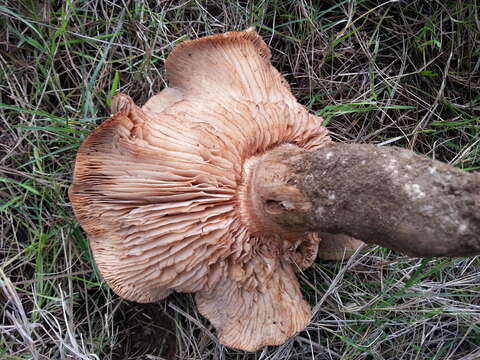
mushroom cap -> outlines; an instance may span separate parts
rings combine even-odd
[[[113,291],[126,299],[139,302],[153,302],[164,298],[172,292],[197,292],[196,299],[200,311],[217,329],[221,343],[251,352],[265,345],[277,345],[305,327],[311,317],[309,305],[303,300],[295,272],[309,266],[315,258],[319,239],[316,234],[299,232],[286,235],[250,210],[254,189],[250,181],[258,159],[266,152],[287,143],[310,151],[319,148],[330,140],[320,118],[308,113],[294,98],[285,79],[271,66],[269,48],[255,32],[231,32],[180,43],[166,60],[166,70],[170,86],[151,98],[140,108],[125,94],[116,95],[112,104],[113,115],[88,136],[79,149],[69,194],[76,216],[87,234],[98,268]]]
[[[360,248],[367,244],[362,241],[347,235],[343,234],[334,234],[322,232],[320,235],[321,239],[318,250],[319,255],[318,257],[323,260],[344,260],[348,259]]]

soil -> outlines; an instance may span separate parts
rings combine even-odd
[[[156,357],[167,359],[174,359],[176,351],[175,323],[163,312],[160,305],[155,303],[151,304],[138,304],[125,301],[120,306],[113,321],[118,332],[118,338],[117,345],[113,350],[112,360],[143,359],[147,359],[146,355],[152,355]]]

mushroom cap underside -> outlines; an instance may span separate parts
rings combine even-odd
[[[128,96],[121,94],[115,97],[111,108],[116,112],[87,138],[78,151],[72,184],[69,194],[76,215],[88,236],[97,265],[108,284],[117,294],[129,300],[141,302],[152,302],[166,297],[171,291],[198,292],[197,300],[201,312],[221,331],[221,338],[226,345],[252,350],[264,345],[279,344],[304,327],[310,317],[308,305],[303,301],[294,272],[309,265],[313,258],[298,266],[292,253],[301,253],[304,245],[316,254],[318,239],[315,234],[299,233],[295,248],[278,233],[254,233],[247,217],[240,215],[242,193],[249,186],[244,186],[248,161],[282,144],[293,144],[306,150],[316,149],[330,141],[326,129],[321,126],[322,119],[310,114],[294,100],[284,79],[270,64],[268,48],[256,33],[229,33],[183,43],[175,49],[167,60],[167,75],[171,86],[153,97],[140,109]],[[241,294],[250,309],[277,298],[271,305],[288,308],[293,320],[289,324],[277,325],[262,330],[251,313],[243,318],[244,327],[236,327],[227,314],[235,311],[235,298]],[[224,296],[220,302],[215,300],[222,283],[232,289],[231,296]],[[242,329],[246,341],[238,342],[232,334],[234,328]],[[259,271],[265,267],[276,271]]]

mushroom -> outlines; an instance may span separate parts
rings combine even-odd
[[[337,259],[348,256],[363,243],[355,238],[414,254],[430,255],[414,242],[423,232],[404,221],[400,230],[395,228],[393,207],[410,200],[402,215],[413,209],[413,216],[422,216],[438,209],[426,207],[432,200],[429,185],[446,191],[447,185],[427,184],[429,178],[415,178],[419,171],[401,172],[396,183],[391,177],[392,170],[400,172],[403,163],[422,162],[421,171],[434,162],[416,155],[399,155],[367,147],[355,148],[331,142],[320,118],[311,114],[295,100],[286,81],[271,65],[269,48],[254,31],[227,33],[184,42],[176,47],[166,61],[166,70],[170,86],[151,98],[140,109],[127,95],[119,94],[112,100],[112,116],[88,136],[79,149],[69,195],[77,218],[87,234],[96,263],[106,281],[116,294],[131,301],[152,302],[163,299],[173,291],[194,293],[198,309],[216,328],[220,342],[231,347],[253,352],[266,345],[279,345],[307,325],[311,317],[310,307],[303,299],[295,273],[308,268],[315,259],[320,244],[320,258]],[[357,192],[373,178],[362,178],[365,172],[384,181],[381,196],[387,196],[387,187],[394,182],[401,187],[390,209],[381,198],[363,204],[367,196]],[[479,203],[464,173],[435,162],[433,166],[453,182],[462,180],[462,193],[472,196],[468,210]],[[474,223],[462,216],[459,209],[457,220],[470,250],[478,252],[480,246],[467,237],[478,233],[478,215]],[[375,157],[382,159],[378,171],[366,171],[366,166],[375,165]],[[464,253],[458,246],[455,250],[443,248],[446,254]],[[428,233],[430,241],[444,233]],[[374,189],[367,189],[368,196],[376,196]],[[417,207],[416,200],[428,200]],[[375,214],[370,216],[361,206]],[[441,249],[432,255],[443,255]],[[435,218],[427,215],[426,222]]]

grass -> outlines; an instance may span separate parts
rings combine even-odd
[[[412,260],[382,248],[369,248],[343,263],[320,261],[300,276],[303,292],[315,311],[314,319],[307,329],[281,347],[270,347],[251,355],[219,346],[209,323],[197,313],[190,294],[176,294],[155,305],[141,305],[121,300],[108,289],[97,272],[84,235],[74,217],[67,196],[76,150],[86,135],[107,117],[112,94],[122,90],[141,104],[166,85],[163,62],[174,45],[187,39],[255,25],[272,50],[274,64],[286,77],[299,101],[323,118],[336,141],[402,146],[469,171],[480,170],[480,5],[475,1],[375,1],[371,0],[279,1],[132,1],[118,2],[90,1],[0,1],[0,325],[0,358],[5,359],[384,359],[480,359],[480,265],[477,258]]]

